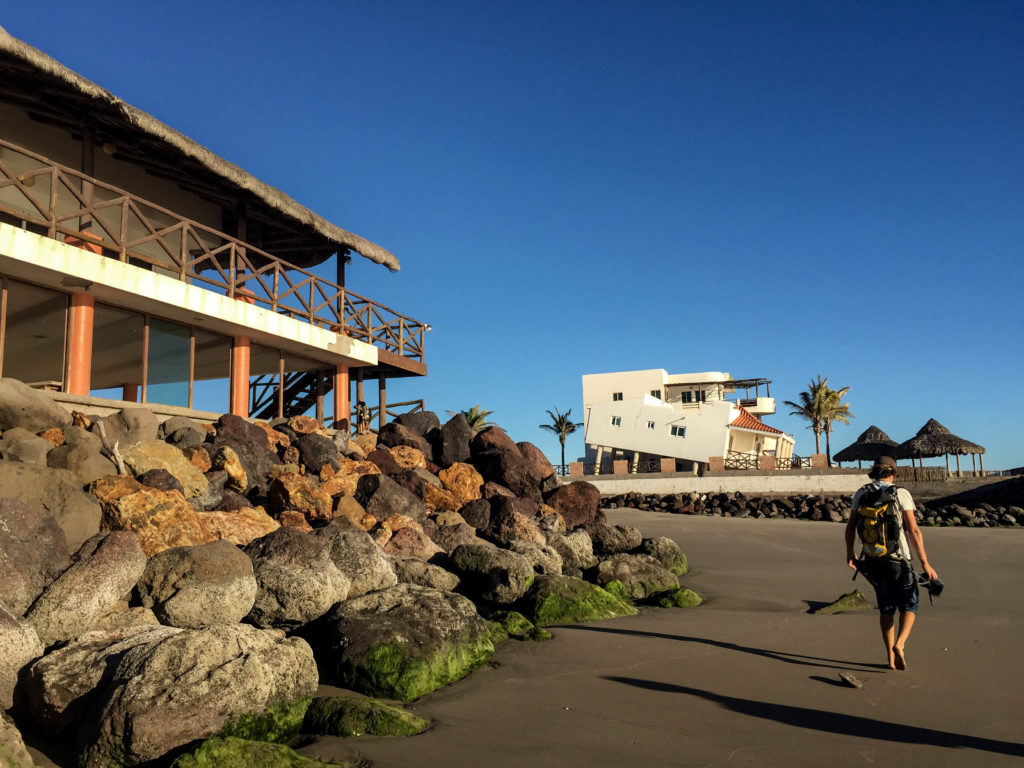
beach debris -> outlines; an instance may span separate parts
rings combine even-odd
[[[818,608],[813,612],[816,614],[834,614],[840,612],[854,610],[862,610],[870,607],[868,601],[859,589],[855,589],[854,591],[844,594],[835,601],[827,605]]]
[[[859,689],[863,688],[863,682],[851,673],[847,672],[840,672],[839,677],[845,685],[854,688]]]

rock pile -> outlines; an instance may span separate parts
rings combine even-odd
[[[678,585],[687,561],[674,541],[605,522],[597,489],[582,481],[560,486],[552,467],[534,445],[514,442],[497,426],[475,433],[461,414],[443,425],[432,412],[402,416],[375,435],[330,434],[306,416],[260,424],[226,414],[210,426],[177,417],[160,424],[149,410],[135,407],[101,418],[63,412],[41,394],[12,379],[0,380],[0,692],[0,708],[44,742],[74,745],[71,758],[83,766],[232,764],[293,765],[283,742],[301,733],[415,733],[427,726],[388,705],[313,698],[321,681],[379,698],[408,702],[460,678],[490,659],[496,643],[509,638],[546,639],[545,626],[632,614],[637,603],[678,606],[699,604],[701,598]],[[26,764],[17,729],[3,720],[0,766]]]
[[[602,498],[601,503],[604,508],[630,508],[679,514],[748,518],[793,518],[820,521],[844,522],[848,519],[852,495],[835,495],[747,496],[741,492],[712,494],[682,493],[664,495],[629,493]],[[1011,527],[1024,525],[1024,478],[1016,478],[999,484],[986,494],[971,492],[927,502],[916,500],[918,524],[933,526]]]

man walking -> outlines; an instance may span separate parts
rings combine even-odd
[[[916,521],[914,503],[910,492],[903,488],[897,488],[893,497],[891,487],[895,480],[897,466],[894,459],[883,455],[867,474],[873,482],[860,488],[853,497],[850,517],[845,530],[847,566],[862,573],[874,588],[880,615],[880,625],[890,669],[906,670],[905,646],[915,621],[919,598],[918,587],[911,561],[910,547],[915,552],[927,577],[934,580],[938,578],[936,571],[929,564],[921,532]],[[865,500],[893,498],[895,526],[895,533],[883,556],[870,556],[866,544],[859,560],[854,557],[854,543],[859,531],[863,540],[864,535],[858,510]],[[895,620],[897,609],[900,615],[898,629]]]

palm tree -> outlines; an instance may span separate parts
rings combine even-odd
[[[454,416],[460,413],[464,416],[475,433],[480,431],[486,427],[492,426],[496,426],[495,423],[487,421],[487,417],[491,415],[493,411],[483,409],[480,404],[476,404],[469,409],[463,410],[458,412],[449,410],[447,412],[450,416]]]
[[[540,424],[539,427],[557,435],[561,446],[561,465],[565,467],[565,441],[567,436],[575,432],[583,424],[570,421],[571,408],[562,415],[556,407],[554,411],[548,410],[547,412],[551,420],[551,424]]]
[[[815,436],[815,453],[820,453],[820,436],[824,428],[823,415],[826,409],[827,394],[829,391],[827,378],[822,379],[819,373],[816,381],[811,381],[807,391],[799,392],[799,403],[791,401],[784,401],[784,405],[791,407],[790,415],[798,416],[808,421],[809,425]]]
[[[849,391],[851,387],[845,387],[839,390],[828,389],[822,416],[823,430],[826,436],[826,453],[828,466],[831,466],[830,436],[833,422],[838,422],[849,425],[849,419],[856,417],[849,409],[849,403],[842,403],[842,399]]]

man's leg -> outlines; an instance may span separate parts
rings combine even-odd
[[[906,662],[904,650],[906,642],[916,619],[916,613],[912,611],[902,611],[900,614],[899,627],[899,631],[892,649],[896,669],[902,670],[906,670]]]
[[[879,614],[881,633],[886,647],[888,666],[891,669],[897,669],[894,650],[895,640],[895,630],[894,632],[895,618],[893,614]]]

